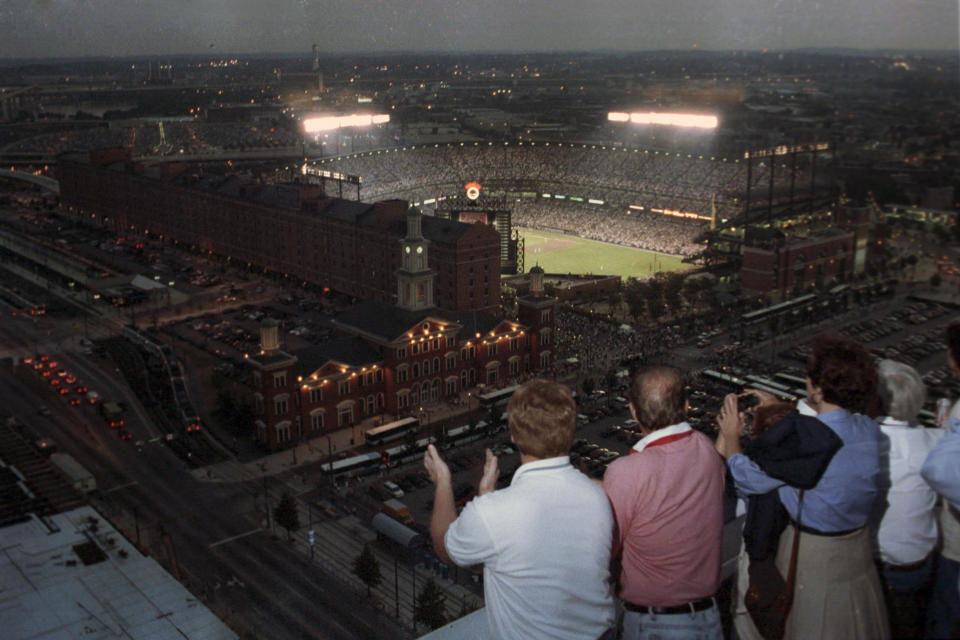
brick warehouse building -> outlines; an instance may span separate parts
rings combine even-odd
[[[432,244],[419,229],[420,214],[408,213],[407,234],[395,251],[403,257],[396,275],[399,304],[395,307],[379,301],[361,301],[333,321],[340,337],[290,354],[281,349],[276,321],[266,320],[261,330],[261,352],[246,358],[251,369],[257,440],[271,451],[336,429],[347,428],[368,417],[385,413],[393,415],[417,415],[421,406],[452,398],[481,384],[491,387],[505,386],[551,368],[557,301],[543,294],[543,270],[532,269],[531,295],[519,299],[519,323],[482,312],[441,313],[431,304],[434,274],[426,265]]]
[[[67,210],[125,234],[145,234],[312,283],[358,298],[394,304],[397,300],[396,274],[401,262],[397,248],[406,231],[404,218],[408,204],[397,199],[371,204],[325,196],[320,186],[295,183],[276,185],[255,184],[236,176],[212,175],[201,168],[179,163],[148,166],[130,161],[129,149],[111,149],[61,156],[58,165],[61,199]],[[474,311],[495,312],[499,307],[499,236],[493,228],[428,217],[423,220],[423,235],[430,243],[429,266],[435,273],[433,297],[437,308],[451,312]]]
[[[752,293],[772,295],[775,299],[784,299],[798,292],[814,287],[822,288],[833,282],[848,282],[855,275],[863,272],[869,259],[869,231],[872,214],[867,207],[847,204],[840,207],[835,220],[820,229],[801,235],[795,234],[787,235],[778,230],[762,229],[750,229],[743,250],[743,258],[741,270],[741,283],[744,290]]]

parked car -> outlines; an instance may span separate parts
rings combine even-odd
[[[404,497],[404,492],[395,482],[391,481],[385,481],[383,484],[384,487],[391,496],[395,498],[400,498]]]

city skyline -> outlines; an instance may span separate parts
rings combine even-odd
[[[728,0],[708,7],[690,0],[650,0],[642,5],[624,0],[601,0],[592,3],[534,0],[520,4],[494,0],[479,0],[471,3],[434,0],[413,0],[402,5],[365,0],[281,0],[268,4],[247,0],[225,3],[217,0],[119,3],[100,0],[9,0],[0,12],[0,59],[239,53],[256,54],[308,51],[315,42],[323,53],[335,53],[551,51],[738,50],[836,48],[899,50],[957,50],[960,36],[958,3],[939,0],[841,0],[831,3],[790,0],[768,3],[757,0]]]

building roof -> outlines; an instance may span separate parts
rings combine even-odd
[[[0,627],[6,640],[67,640],[77,638],[104,640],[121,637],[133,640],[165,640],[171,638],[189,638],[193,640],[226,640],[238,637],[205,606],[151,558],[144,556],[93,508],[86,506],[48,517],[45,522],[35,519],[0,529],[0,545],[5,550],[0,559],[0,579],[3,585],[3,605],[0,609]]]
[[[463,333],[467,336],[471,336],[479,333],[483,335],[493,330],[502,323],[504,319],[488,313],[480,311],[469,311],[465,312],[453,313],[448,315],[449,319],[454,321],[463,326]]]
[[[437,315],[436,311],[422,311],[414,312],[405,310],[383,302],[365,300],[357,303],[334,319],[333,324],[351,332],[358,331],[386,343],[394,342],[427,317]]]
[[[294,354],[298,359],[295,373],[299,375],[307,375],[319,369],[328,362],[333,362],[350,366],[363,366],[378,363],[382,358],[380,351],[361,338],[354,336],[346,338],[331,340],[319,345],[297,350]]]
[[[437,310],[414,312],[405,310],[386,303],[373,301],[361,301],[334,319],[333,324],[348,332],[364,334],[377,341],[385,344],[395,342],[426,319],[431,318],[446,324],[455,323],[461,326],[461,333],[466,336],[488,333],[504,322],[503,318],[481,311],[453,312],[441,312]]]
[[[336,219],[355,224],[362,215],[373,209],[372,204],[349,200],[335,198],[328,207],[323,210],[323,215]]]
[[[461,237],[470,230],[472,225],[460,222],[424,215],[421,219],[421,230],[424,237],[433,242],[454,244]]]

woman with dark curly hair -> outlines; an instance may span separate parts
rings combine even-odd
[[[815,338],[807,365],[807,403],[843,443],[814,487],[803,492],[802,509],[799,490],[766,474],[753,460],[742,454],[739,439],[742,422],[737,419],[736,397],[726,399],[719,420],[722,448],[739,493],[750,496],[776,491],[792,522],[780,537],[776,563],[781,575],[787,576],[794,535],[800,535],[793,605],[786,623],[786,638],[833,638],[879,640],[889,637],[887,616],[867,525],[879,493],[881,433],[873,420],[862,414],[873,401],[877,388],[877,371],[870,354],[859,344],[844,336],[824,334]]]

